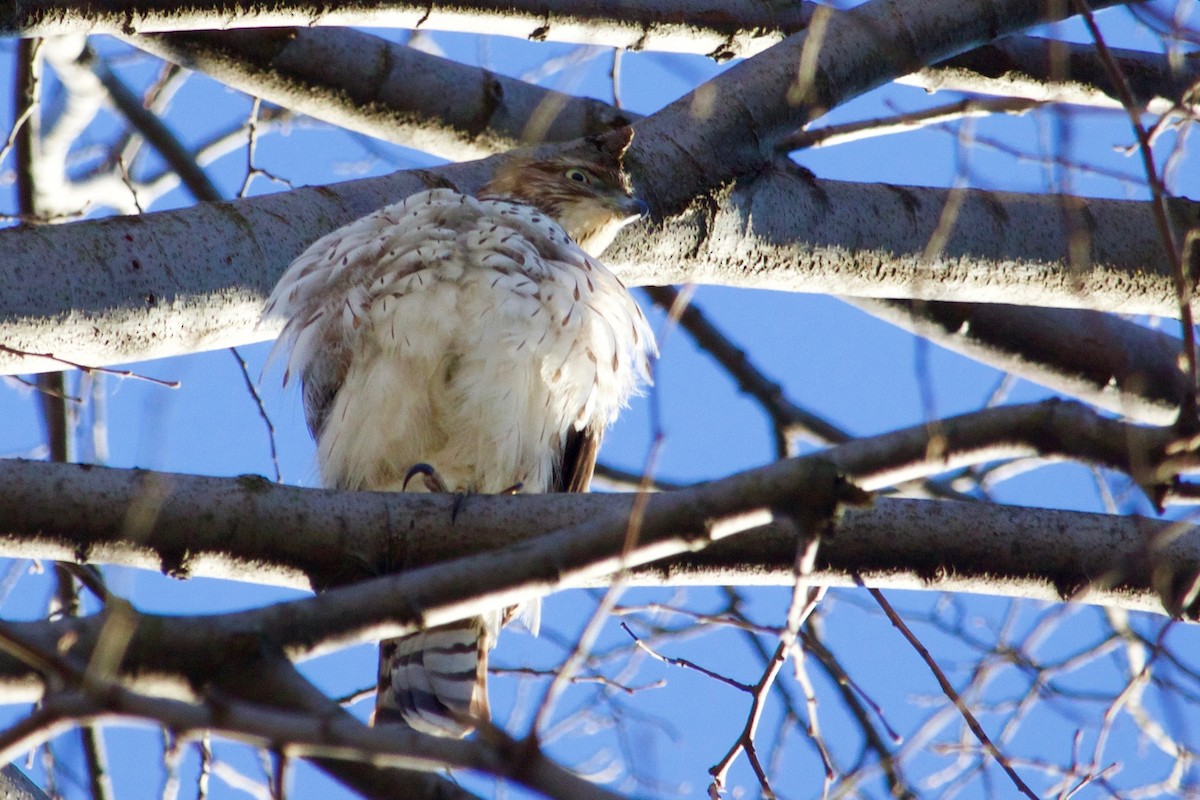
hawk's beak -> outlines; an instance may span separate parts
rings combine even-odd
[[[638,197],[621,197],[618,206],[619,210],[627,215],[623,222],[627,224],[645,217],[649,214],[649,205]]]

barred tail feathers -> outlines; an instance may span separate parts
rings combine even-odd
[[[487,692],[487,654],[496,639],[481,616],[381,642],[379,678],[374,724],[400,723],[421,732],[441,736],[461,738],[473,732],[473,719],[489,719]]]

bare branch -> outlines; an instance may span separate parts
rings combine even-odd
[[[813,4],[805,1],[779,10],[753,2],[650,0],[623,3],[619,15],[603,4],[581,4],[563,0],[517,0],[500,8],[489,2],[442,3],[395,1],[385,5],[354,2],[291,4],[286,6],[258,5],[221,0],[206,6],[161,0],[112,0],[99,7],[81,8],[59,0],[42,0],[15,8],[0,27],[0,34],[12,36],[51,35],[73,32],[124,34],[220,28],[254,28],[293,25],[300,19],[310,26],[359,26],[443,30],[502,35],[538,41],[549,39],[636,49],[705,53],[717,59],[752,55],[780,41],[783,31],[797,31],[807,23]]]
[[[594,518],[543,537],[534,548],[524,544],[330,590],[319,596],[233,614],[172,618],[138,615],[123,604],[107,605],[104,614],[84,620],[68,619],[52,623],[0,623],[8,641],[28,642],[33,652],[53,652],[69,629],[72,646],[62,653],[85,664],[98,644],[106,619],[121,610],[133,618],[121,668],[152,685],[163,680],[180,689],[184,676],[202,682],[222,665],[249,658],[266,647],[277,648],[295,660],[352,643],[393,637],[543,595],[572,583],[599,579],[620,570],[698,548],[719,536],[737,534],[721,521],[753,509],[773,506],[814,521],[828,520],[843,502],[862,502],[863,493],[844,481],[826,459],[809,457],[779,464],[694,489],[650,496],[635,545],[626,541],[630,505],[607,517]],[[0,671],[7,671],[13,697],[37,685],[24,661],[0,656]],[[432,500],[454,502],[450,496]]]
[[[114,105],[129,122],[154,148],[177,174],[194,198],[201,201],[219,201],[222,195],[179,140],[154,112],[144,107],[142,101],[111,71],[106,63],[89,47],[84,47],[79,60],[81,64],[90,68],[107,91]]]
[[[537,120],[546,119],[548,124],[538,126],[536,141],[564,141],[626,125],[637,117],[596,100],[572,96],[435,56],[352,29],[287,28],[276,31],[193,32],[129,38],[135,46],[210,76],[237,89],[335,125],[454,160],[480,158],[531,143],[529,127]]]
[[[898,79],[899,83],[917,86],[930,91],[947,90],[1116,109],[1123,107],[1118,91],[1093,45],[1024,36],[1011,36],[970,51]],[[1166,54],[1111,48],[1112,58],[1127,79],[1137,106],[1153,114],[1194,113],[1195,87],[1200,80],[1200,62],[1193,58],[1175,59]]]
[[[0,756],[6,761],[46,740],[67,720],[141,719],[154,721],[173,731],[209,731],[290,755],[318,759],[323,766],[337,760],[432,772],[451,766],[479,770],[513,780],[550,797],[615,800],[615,795],[555,765],[534,748],[521,747],[496,730],[470,741],[433,737],[398,728],[372,729],[339,709],[323,708],[324,713],[277,709],[213,693],[198,704],[136,693],[115,682],[100,682],[78,670],[75,685],[49,693],[31,717],[0,734]],[[438,791],[427,796],[460,795],[435,777],[432,784],[426,779],[418,779],[403,788],[437,785]],[[279,665],[270,674],[278,680],[282,670],[295,673],[288,662],[278,659]],[[243,672],[261,678],[265,671],[248,663]],[[285,689],[284,695],[296,694],[296,689]]]
[[[1021,779],[1008,760],[993,743],[959,694],[948,681],[945,675],[924,646],[892,608],[882,593],[877,588],[867,587],[872,595],[883,609],[892,623],[908,641],[926,663],[935,676],[944,693],[949,697],[966,721],[972,732],[988,752],[1000,765],[1018,790],[1024,795],[1032,800],[1038,800],[1039,796]]]
[[[1154,424],[1169,424],[1177,417],[1187,386],[1177,361],[1183,344],[1177,338],[1104,313],[1080,309],[1042,309],[1000,304],[978,304],[847,299],[850,304],[954,351],[1113,412]]]
[[[1092,224],[1091,267],[1085,274],[1071,268],[1058,198],[968,191],[945,254],[930,264],[921,257],[948,190],[900,188],[815,180],[785,166],[744,184],[700,197],[692,208],[655,226],[640,226],[621,237],[605,257],[630,283],[663,285],[690,281],[758,288],[867,296],[1099,308],[1112,311],[1173,314],[1178,306],[1146,202],[1080,200],[1079,212]],[[65,360],[93,367],[261,341],[277,332],[257,325],[264,297],[293,256],[312,238],[438,181],[469,189],[480,184],[493,167],[485,161],[154,214],[34,229],[0,231],[5,256],[0,264],[0,329],[8,349],[0,357],[0,372],[54,370]],[[1188,228],[1200,218],[1200,205],[1178,200],[1169,203],[1179,227]],[[50,271],[29,265],[53,265],[70,260],[65,280],[45,281]],[[55,361],[11,352],[54,353]]]
[[[260,478],[221,479],[76,466],[0,461],[2,554],[124,564],[182,574],[205,575],[295,586],[344,584],[391,570],[440,563],[557,531],[576,531],[627,518],[634,501],[630,495],[471,497],[450,525],[453,497],[339,492],[281,487]],[[957,589],[1057,599],[1070,598],[1190,615],[1194,600],[1187,592],[1200,568],[1200,537],[1190,525],[1121,517],[967,504],[879,501],[874,510],[845,514],[822,549],[822,561],[811,583],[845,583],[859,571],[880,586]],[[646,513],[677,544],[706,534],[697,520],[721,506],[730,514],[788,503],[795,470],[826,457],[869,486],[885,485],[899,474],[933,474],[972,460],[1040,448],[1048,455],[1071,455],[1153,476],[1172,437],[1168,430],[1143,429],[1100,418],[1077,405],[1053,403],[994,409],[832,448],[823,456],[786,461],[709,484],[650,496]],[[635,584],[791,583],[795,538],[786,525],[764,527],[698,554],[681,556],[631,572]],[[607,574],[601,565],[583,572],[565,571],[554,541],[538,539],[533,551],[552,559],[556,586],[585,586]],[[498,562],[486,561],[483,581],[473,573],[460,579],[482,596],[499,571]],[[528,557],[511,575],[529,574],[540,566]],[[538,594],[551,588],[535,581],[523,589]],[[389,600],[377,608],[405,608],[404,602]],[[690,503],[690,510],[677,516],[672,509]],[[1007,545],[1020,538],[1020,553]]]
[[[96,468],[57,468],[35,462],[4,462],[0,467],[13,507],[0,509],[0,555],[72,558],[208,577],[217,577],[305,588],[364,578],[399,561],[412,568],[501,547],[591,518],[614,516],[629,507],[629,499],[615,494],[563,497],[472,498],[453,525],[447,524],[451,501],[439,498],[353,494],[275,487],[265,483]],[[844,514],[822,551],[821,569],[812,581],[848,586],[850,572],[863,572],[880,586],[983,592],[1061,600],[1090,585],[1085,601],[1162,611],[1148,572],[1161,542],[1162,560],[1176,565],[1181,576],[1200,566],[1200,543],[1191,525],[1139,518],[970,504],[941,505],[925,501],[878,500],[873,509]],[[794,539],[786,526],[766,526],[735,540],[632,572],[631,585],[790,584]],[[346,567],[323,557],[339,548],[354,554],[356,562]],[[154,524],[150,528],[122,526],[130,506],[135,520],[148,513]],[[389,532],[402,521],[411,528],[400,546]],[[76,498],[65,509],[60,499],[42,514],[48,494]],[[998,544],[1021,539],[1028,558]]]
[[[777,147],[781,151],[832,146],[874,137],[907,132],[952,121],[1001,114],[1020,116],[1043,105],[1042,101],[1019,98],[1000,97],[992,99],[965,99],[947,105],[873,119],[820,127],[808,127],[781,140]]]
[[[1084,268],[1070,259],[1071,233],[1062,223],[1064,197],[961,190],[961,206],[943,252],[937,258],[925,259],[926,246],[937,227],[952,190],[878,185],[820,180],[793,165],[781,164],[752,179],[697,197],[692,207],[653,226],[637,226],[605,253],[605,260],[636,282],[657,285],[697,283],[866,297],[1047,306],[1172,316],[1178,312],[1169,264],[1156,233],[1149,202],[1069,198],[1073,211],[1086,221],[1089,262]],[[1200,221],[1200,204],[1170,199],[1167,205],[1178,229],[1188,229]]]

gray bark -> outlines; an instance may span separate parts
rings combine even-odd
[[[0,35],[47,36],[69,33],[131,34],[221,28],[256,28],[290,26],[302,22],[308,25],[416,28],[499,35],[541,41],[549,39],[635,49],[703,53],[715,58],[753,55],[781,40],[784,34],[803,28],[814,4],[797,3],[777,11],[762,3],[722,0],[639,0],[621,3],[619,14],[609,4],[559,0],[518,0],[500,5],[484,2],[393,2],[386,4],[360,2],[261,4],[220,0],[206,4],[182,3],[171,0],[109,0],[86,7],[60,0],[13,3],[0,24]]]
[[[202,72],[234,88],[332,124],[452,160],[480,158],[537,141],[562,141],[609,130],[639,118],[600,101],[572,96],[435,56],[352,29],[286,29],[271,31],[192,32],[128,38],[132,44],[165,59]],[[546,120],[531,131],[530,124]]]
[[[14,764],[9,763],[0,770],[0,800],[48,800],[47,795],[35,784]]]
[[[1179,314],[1168,263],[1156,233],[1150,203],[968,190],[961,194],[962,205],[952,211],[953,229],[941,252],[927,254],[929,243],[951,204],[953,190],[918,188],[821,180],[786,164],[746,182],[697,198],[691,208],[658,224],[633,228],[607,251],[604,260],[637,283],[666,284],[697,283],[866,297],[1082,308],[1124,313]],[[1200,223],[1200,204],[1174,200],[1170,206],[1182,231]],[[1068,239],[1080,232],[1088,238],[1090,260],[1075,264],[1068,253]]]
[[[1154,235],[1148,203],[1086,199],[1077,205],[1092,231],[1092,262],[1077,269],[1070,262],[1057,197],[970,191],[943,255],[928,262],[922,254],[945,205],[948,191],[819,181],[786,167],[713,195],[662,223],[629,229],[604,257],[631,284],[699,283],[876,297],[1057,306],[1171,315],[1177,311],[1165,257]],[[257,325],[265,297],[292,258],[318,237],[381,206],[436,183],[448,183],[469,191],[481,183],[492,166],[479,162],[174,211],[40,228],[19,228],[0,231],[0,341],[0,372],[6,374],[63,369],[64,363],[21,353],[48,354],[75,364],[101,366],[245,344],[275,337],[277,330]],[[1191,226],[1200,218],[1200,204],[1174,202],[1180,224]]]
[[[1012,36],[952,58],[898,79],[902,83],[920,87],[930,91],[945,90],[1030,99],[1116,109],[1122,108],[1118,94],[1093,45],[1058,41],[1026,36]],[[1193,57],[1173,58],[1167,55],[1110,47],[1111,56],[1128,83],[1130,91],[1138,104],[1153,114],[1179,113],[1181,104],[1185,110],[1196,103],[1195,86],[1200,80],[1200,61]]]
[[[278,486],[261,479],[228,479],[24,462],[0,463],[0,474],[11,491],[0,509],[0,555],[120,565],[161,571],[180,577],[212,577],[301,588],[332,586],[397,570],[409,570],[538,539],[553,531],[629,513],[630,495],[471,497],[451,525],[451,497],[380,493],[346,493]],[[1155,542],[1169,543],[1163,553],[1183,573],[1200,567],[1200,528],[1147,518],[939,501],[879,499],[872,508],[846,510],[822,546],[814,584],[849,585],[857,572],[875,585],[909,589],[981,592],[1060,600],[1089,585],[1084,601],[1148,611],[1163,611],[1147,566]],[[632,571],[632,585],[792,585],[796,538],[791,526],[775,523],[690,555],[674,557]],[[158,510],[146,528],[122,523],[150,501]],[[50,496],[73,498],[56,514],[41,512]],[[604,577],[572,585],[604,585]],[[1107,586],[1102,575],[1120,579]]]
[[[613,566],[570,567],[573,552],[594,559],[587,543],[608,525],[623,534],[633,501],[631,495],[470,497],[451,524],[453,497],[385,493],[348,493],[277,486],[259,478],[220,479],[32,462],[0,462],[0,481],[7,487],[0,508],[3,555],[52,557],[162,569],[169,574],[212,576],[321,587],[360,581],[383,573],[440,563],[436,586],[533,593],[605,579]],[[982,582],[981,587],[1023,587],[1042,597],[1051,586],[1063,597],[1083,586],[1140,608],[1173,603],[1175,590],[1200,569],[1200,540],[1191,528],[1126,518],[957,504],[925,503],[881,506],[878,511],[845,515],[822,551],[826,571],[813,580],[843,580],[853,571],[911,583],[914,576]],[[841,445],[820,455],[786,461],[719,481],[649,497],[642,542],[652,542],[655,535],[677,555],[725,528],[763,524],[741,516],[768,507],[785,516],[807,513],[788,506],[805,493],[803,467],[828,459],[867,490],[993,458],[1025,454],[1075,458],[1132,473],[1148,491],[1178,470],[1196,469],[1195,456],[1168,453],[1174,433],[1106,420],[1076,404],[1052,403],[994,409]],[[793,581],[794,537],[783,527],[762,543],[694,561],[685,559],[644,571],[638,581],[738,583]],[[499,547],[519,548],[529,546],[515,557],[511,576],[495,557],[475,567],[502,577],[463,573],[444,564],[464,554]],[[414,596],[380,592],[378,609],[368,611],[360,626],[380,623],[379,608],[406,609]],[[974,527],[997,531],[983,539],[961,535]],[[937,457],[929,456],[931,436],[944,448]],[[310,626],[303,642],[326,636]],[[1028,547],[1044,547],[1045,555],[1030,559]],[[631,566],[655,560],[645,552]]]

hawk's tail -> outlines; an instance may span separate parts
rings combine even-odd
[[[483,617],[475,617],[380,643],[379,679],[374,724],[401,723],[424,733],[460,738],[474,730],[473,720],[489,718],[487,694],[487,656],[491,641]]]

